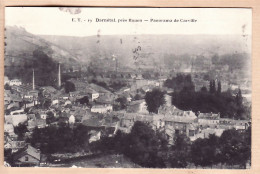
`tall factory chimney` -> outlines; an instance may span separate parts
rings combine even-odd
[[[61,87],[61,74],[60,67],[60,63],[59,63],[58,76],[58,87]]]
[[[32,89],[35,90],[35,82],[34,69],[33,70],[33,74],[32,85]]]

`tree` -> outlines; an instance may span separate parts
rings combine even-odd
[[[49,111],[45,114],[47,115],[46,122],[48,124],[49,124],[55,121],[56,120],[52,111]]]
[[[210,83],[210,93],[212,94],[216,92],[216,89],[215,80],[211,80]]]
[[[174,137],[174,143],[172,147],[173,152],[172,150],[170,157],[169,158],[169,162],[171,166],[171,167],[176,168],[185,168],[188,164],[190,160],[190,143],[191,145],[189,138],[184,134],[179,134]]]
[[[74,83],[70,82],[71,81],[66,81],[65,84],[65,91],[66,93],[73,92],[76,90],[75,87]]]
[[[90,137],[89,130],[86,126],[82,125],[78,125],[73,131],[73,135],[74,143],[75,145],[80,147],[87,148],[89,144],[89,139]]]
[[[142,77],[145,79],[151,79],[151,74],[148,72],[146,72],[142,74]]]
[[[14,128],[14,133],[17,134],[19,139],[23,139],[25,133],[28,132],[27,126],[25,124],[19,123],[17,127],[16,125]]]
[[[140,94],[136,94],[134,97],[134,100],[138,100],[142,99],[142,96]]]
[[[169,162],[172,168],[183,168],[187,167],[189,161],[188,158],[188,154],[189,156],[188,152],[182,151],[172,151],[174,152],[170,155],[169,160]]]
[[[210,166],[212,167],[213,164],[217,164],[221,161],[220,158],[219,139],[215,134],[212,134],[207,138],[202,139],[200,138],[194,141],[191,147],[191,159],[193,163],[197,166],[199,165],[203,167]]]
[[[247,117],[245,116],[246,114],[246,109],[243,104],[243,98],[241,92],[241,90],[239,89],[236,95],[235,99],[237,107],[237,109],[236,116],[240,119],[244,119],[242,118]]]
[[[172,78],[173,79],[168,79],[164,82],[164,86],[170,88],[174,89],[174,91],[179,92],[183,90],[184,89],[188,91],[194,91],[195,89],[194,82],[193,84],[191,76],[190,74],[186,75],[182,74],[177,74],[177,76]]]
[[[147,92],[145,96],[145,100],[147,105],[147,108],[150,113],[152,112],[154,113],[158,113],[158,110],[161,105],[165,104],[165,102],[164,93],[159,90],[159,89],[156,88],[151,91],[152,92]]]
[[[191,143],[188,137],[184,134],[179,134],[175,136],[174,139],[174,143],[172,147],[174,150],[182,151],[181,150],[187,151],[190,147],[189,147]]]
[[[126,140],[128,140],[124,142],[125,149],[124,147],[124,154],[129,157],[132,161],[144,167],[157,167],[161,168],[166,166],[165,165],[162,159],[158,154],[159,151],[162,146],[162,142],[160,138],[158,137],[156,133],[152,128],[152,127],[142,122],[138,121],[137,121],[132,128],[131,133],[127,135]]]
[[[241,95],[241,90],[239,89],[236,95],[236,102],[238,106],[242,106],[243,100],[242,93]]]
[[[221,92],[221,83],[222,82],[218,81],[217,93],[220,94]]]
[[[201,89],[201,92],[205,92],[206,94],[207,90],[207,89],[204,85]]]
[[[11,86],[7,83],[4,85],[4,89],[7,90],[11,90]]]
[[[38,146],[40,149],[42,153],[49,154],[60,152],[62,153],[73,152],[82,151],[82,149],[88,151],[88,145],[89,137],[88,128],[82,125],[79,126],[73,129],[68,126],[62,125],[60,127],[50,126],[43,128],[40,129],[36,127],[33,131],[32,136],[29,141],[33,146]]]
[[[124,97],[120,97],[115,100],[118,104],[114,105],[114,109],[117,110],[121,110],[126,109],[127,104],[127,100],[126,97],[122,96]]]
[[[214,153],[214,151],[207,143],[207,141],[208,140],[199,138],[200,139],[195,140],[192,145],[191,148],[191,159],[195,166],[199,166],[199,165],[203,167],[212,165],[212,161],[210,161],[212,153]]]
[[[219,62],[219,57],[216,53],[212,58],[211,61],[212,59],[212,64],[218,64]]]
[[[80,104],[84,104],[88,105],[89,104],[89,100],[88,96],[85,96],[77,100]]]
[[[249,142],[245,141],[247,140],[245,135],[240,133],[234,129],[229,129],[231,130],[225,130],[222,134],[219,140],[220,145],[221,157],[221,161],[219,161],[223,164],[234,165],[239,165],[245,167],[247,162],[250,158],[250,152],[251,147],[249,146]]]
[[[34,51],[33,52],[33,61],[31,66],[33,66],[35,70],[35,75],[37,75],[37,79],[39,79],[36,81],[37,85],[42,86],[51,86],[55,87],[57,86],[55,82],[57,82],[57,73],[58,71],[57,62],[56,62],[39,48]],[[21,77],[23,78],[27,78],[23,81],[30,82],[31,82],[31,72],[32,72],[31,68],[25,68],[22,74],[27,77]]]

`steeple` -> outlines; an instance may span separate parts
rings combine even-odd
[[[61,75],[60,68],[60,64],[59,62],[58,75],[58,87],[62,86],[61,85]]]
[[[35,90],[35,81],[34,72],[34,68],[33,70],[33,74],[32,85],[32,89]]]

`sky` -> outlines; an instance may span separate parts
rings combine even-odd
[[[252,13],[251,9],[241,8],[80,8],[80,13],[73,14],[65,10],[68,8],[59,9],[58,7],[5,7],[5,26],[16,26],[25,28],[29,32],[34,34],[47,35],[83,36],[87,36],[100,34],[105,35],[118,35],[149,34],[201,34],[224,35],[228,35],[232,34],[239,35],[251,35],[252,29],[252,20],[251,22]],[[171,19],[186,20],[194,19],[198,22],[172,22],[168,23],[158,22],[156,23],[150,22],[150,19]],[[149,21],[137,22],[124,22],[118,23],[117,19],[137,19],[147,20]],[[96,18],[102,19],[115,18],[117,22],[96,22]],[[73,22],[72,17],[74,21],[81,17],[82,22]],[[93,21],[91,23],[87,22],[89,18]],[[76,12],[75,7],[70,9]]]

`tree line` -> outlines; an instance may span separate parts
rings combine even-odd
[[[187,75],[179,74],[177,76],[167,80],[164,84],[164,86],[174,89],[174,91],[172,94],[172,104],[180,109],[185,110],[191,110],[196,113],[199,111],[205,113],[220,113],[220,116],[223,117],[238,119],[246,119],[251,117],[250,107],[243,104],[243,97],[240,88],[234,97],[232,91],[228,90],[224,92],[221,91],[221,81],[216,82],[215,80],[210,80],[209,85],[209,91],[205,86],[199,91],[195,91],[194,85],[190,76],[191,75]]]
[[[128,134],[118,131],[114,137],[104,137],[97,141],[90,144],[90,147],[93,152],[112,153],[123,154],[128,157],[134,162],[142,167],[155,168],[166,168],[164,167],[173,168],[200,167],[207,168],[220,165],[224,168],[228,166],[241,168],[245,168],[247,163],[250,162],[251,154],[251,128],[244,132],[240,132],[234,129],[225,130],[220,138],[213,134],[208,137],[203,139],[199,138],[193,142],[184,134],[176,135],[174,138],[173,145],[169,145],[168,142],[167,137],[161,132],[153,130],[152,127],[145,123],[137,121],[132,128],[131,132]]]
[[[63,153],[74,152],[85,150],[88,151],[89,130],[86,126],[80,125],[74,128],[69,127],[69,126],[62,125],[59,127],[53,126],[49,126],[41,129],[36,127],[33,131],[32,136],[26,141],[28,142],[33,146],[39,148],[43,154]]]

